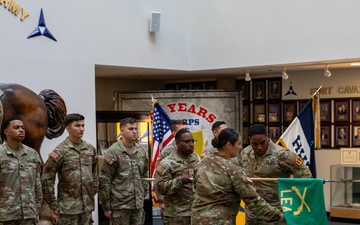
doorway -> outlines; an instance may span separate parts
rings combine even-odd
[[[120,124],[120,120],[124,118],[131,117],[135,119],[138,126],[138,142],[144,150],[148,151],[149,158],[151,155],[151,148],[149,135],[150,133],[150,113],[148,112],[117,111],[96,111],[97,143],[98,154],[101,156],[105,154],[107,149],[121,138],[121,134],[119,126]],[[150,182],[149,183],[149,191],[144,201],[144,209],[146,214],[145,219],[145,225],[152,225],[152,204]],[[99,216],[99,225],[105,225],[109,224],[109,220],[105,216],[103,210],[99,202],[98,218]]]

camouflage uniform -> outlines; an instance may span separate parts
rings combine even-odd
[[[157,159],[161,161],[162,160],[173,152],[177,151],[177,148],[176,141],[173,141],[173,142],[162,149],[161,149],[159,158]]]
[[[213,153],[215,154],[207,156],[200,161],[195,172],[195,177],[194,181],[195,185],[195,199],[192,208],[192,224],[206,225],[210,224],[217,225],[236,225],[236,218],[240,204],[240,199],[242,199],[246,204],[247,209],[251,210],[257,217],[260,220],[265,224],[274,217],[282,218],[282,213],[276,208],[271,206],[259,196],[255,189],[251,180],[249,180],[241,168],[233,163],[231,159],[227,159],[218,153]]]
[[[211,147],[209,146],[206,147],[208,148],[205,148],[201,154],[201,156],[199,157],[204,158],[206,156],[211,155],[218,152],[219,150],[211,145]],[[230,159],[235,165],[239,165],[239,161],[238,157],[233,157]]]
[[[0,147],[0,220],[0,224],[5,223],[5,224],[13,222],[17,223],[21,221],[24,224],[35,224],[35,219],[39,213],[42,201],[42,195],[40,173],[40,166],[41,162],[39,154],[33,149],[23,144],[19,150],[19,156],[14,155],[10,147],[5,141]]]
[[[162,149],[161,148],[160,154],[157,160],[156,167],[160,164],[161,160],[162,160],[172,153],[173,152],[177,151],[177,146],[175,141],[173,141],[173,142]],[[157,199],[160,205],[164,203],[164,196],[160,194],[157,190],[157,188],[155,184],[154,186],[154,190],[156,194]],[[161,209],[161,216],[163,220],[163,209]],[[163,221],[164,225],[167,225],[166,221]],[[166,205],[165,206],[166,208]]]
[[[302,159],[293,152],[285,149],[281,146],[277,145],[270,141],[267,151],[261,156],[255,156],[254,150],[252,149],[251,145],[245,148],[240,154],[240,159],[239,164],[244,170],[248,177],[275,178],[289,178],[291,175],[296,178],[311,178],[312,176],[310,171],[303,163]],[[278,189],[277,182],[263,181],[255,181],[254,185],[258,193],[269,203],[273,206],[276,206],[280,210],[282,210],[278,195]],[[247,224],[257,224],[254,215],[247,213]]]
[[[205,158],[203,157],[216,153],[214,152],[218,152],[218,149],[213,147],[212,145],[208,145],[202,152],[200,156],[201,158]]]
[[[121,212],[116,212],[123,210],[130,212],[137,211],[133,209],[143,209],[144,203],[144,197],[148,194],[149,182],[141,179],[149,177],[149,161],[148,152],[141,148],[140,144],[134,143],[131,153],[123,144],[122,141],[116,141],[107,151],[103,158],[104,161],[101,168],[100,178],[99,179],[100,183],[99,198],[103,208],[106,211],[113,210],[114,224],[121,224],[117,219],[120,219]],[[142,219],[144,219],[144,212],[142,215]],[[119,214],[119,218],[115,216]]]
[[[164,200],[165,204],[164,217],[165,223],[172,224],[183,224],[190,225],[191,208],[192,202],[194,198],[193,187],[192,183],[187,184],[183,184],[180,177],[185,174],[193,178],[195,166],[198,164],[199,159],[195,154],[191,154],[188,159],[184,159],[177,155],[177,151],[171,152],[171,154],[161,161],[156,170],[156,180],[157,190],[160,194],[164,195]]]
[[[87,216],[91,222],[91,213],[94,209],[94,196],[98,191],[98,180],[97,151],[92,145],[82,140],[80,145],[75,147],[68,137],[57,146],[50,154],[43,171],[42,179],[44,198],[52,210],[59,208],[60,210],[60,223],[67,217],[62,215],[68,215],[69,218],[78,215],[82,218]],[[58,174],[59,182],[57,188],[57,198],[55,197],[54,190],[54,186],[56,174]],[[79,151],[76,147],[77,147],[81,150]]]

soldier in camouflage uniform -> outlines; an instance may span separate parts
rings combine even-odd
[[[192,179],[193,181],[194,170],[199,160],[198,156],[194,155],[194,147],[195,141],[191,133],[187,130],[182,129],[177,132],[175,136],[175,141],[177,145],[177,150],[162,160],[156,169],[156,183],[158,192],[164,196],[165,207],[164,214],[164,224],[173,225],[189,225],[191,222],[191,207],[194,197],[193,186]]]
[[[303,163],[302,158],[295,154],[294,152],[287,150],[280,146],[275,144],[268,138],[265,126],[261,124],[254,124],[249,129],[248,133],[250,140],[250,145],[241,152],[239,163],[244,170],[248,177],[273,178],[288,178],[292,176],[296,178],[311,178],[312,176],[310,170]],[[269,203],[273,206],[275,206],[280,210],[282,210],[278,195],[278,189],[277,182],[265,181],[255,181],[254,185],[258,193]],[[247,215],[247,224],[250,225],[260,224],[255,215],[254,215],[249,212]],[[273,224],[279,224],[278,222]],[[281,224],[286,224],[285,222]]]
[[[270,206],[256,191],[251,180],[245,174],[241,168],[233,163],[231,159],[237,156],[241,147],[241,140],[240,136],[236,130],[229,128],[225,128],[220,134],[212,143],[218,150],[218,151],[203,158],[198,165],[195,174],[195,197],[192,208],[192,224],[201,225],[235,225],[241,198],[246,204],[246,208],[256,215],[257,219],[263,222],[261,223],[266,225],[269,221],[278,222],[283,219],[282,213],[275,207]]]
[[[0,225],[32,225],[36,223],[38,219],[39,211],[42,201],[42,195],[40,174],[41,170],[40,168],[41,160],[39,154],[33,149],[21,143],[25,137],[25,128],[23,123],[18,117],[13,117],[4,121],[2,128],[2,137],[5,141],[0,147]]]
[[[100,183],[99,198],[105,212],[105,216],[111,220],[113,225],[136,225],[143,224],[145,218],[145,214],[143,209],[144,203],[144,197],[148,194],[149,182],[141,178],[149,178],[149,161],[148,152],[142,148],[136,141],[138,136],[137,131],[137,124],[134,118],[125,118],[120,121],[120,127],[122,134],[122,138],[111,146],[107,151],[103,158],[103,163],[101,167],[100,178],[99,177]]]
[[[82,140],[84,132],[84,116],[74,113],[66,116],[64,123],[69,134],[67,138],[62,142],[51,152],[43,170],[42,179],[44,198],[56,215],[60,216],[59,223],[63,225],[74,225],[78,224],[85,225],[93,223],[91,214],[94,209],[94,196],[98,190],[98,177],[97,152],[94,146]],[[56,174],[58,174],[57,198],[55,197],[54,188]]]
[[[176,142],[174,140],[173,142],[162,149],[160,150],[160,154],[157,160],[157,165],[159,165],[160,161],[173,152],[177,150]],[[175,136],[178,131],[182,129],[187,129],[186,123],[182,120],[178,119],[180,120],[173,120],[170,125],[170,129],[173,136]],[[159,207],[161,210],[161,217],[163,221],[164,225],[168,225],[164,222],[163,212],[164,214],[165,205],[164,200],[164,196],[163,196],[159,193],[158,192],[155,184],[154,189],[159,203]]]
[[[177,150],[177,146],[175,141],[173,141],[173,142],[162,149],[161,148],[159,159],[158,157],[158,162],[160,161],[173,152]],[[182,120],[173,120],[170,125],[170,129],[173,135],[175,136],[178,131],[183,129],[187,129],[186,123]]]
[[[212,126],[212,132],[215,139],[217,138],[219,134],[223,129],[227,128],[227,126],[225,122],[223,121],[216,121]],[[208,155],[212,154],[217,151],[217,148],[216,148],[212,146],[214,145],[210,144],[202,152],[200,157],[202,158]]]

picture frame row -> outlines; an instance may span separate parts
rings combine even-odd
[[[281,79],[256,79],[258,80],[253,80],[249,82],[245,81],[238,81],[237,83],[237,87],[243,97],[243,101],[248,101],[253,100],[251,101],[274,100],[281,100],[282,94]]]
[[[335,125],[321,125],[320,132],[320,137],[322,149],[327,148],[353,147],[360,147],[360,123],[355,125],[347,125],[343,124]],[[268,134],[269,137],[275,144],[281,135],[287,128],[288,126],[277,124],[267,126]],[[243,145],[245,146],[249,145],[248,132],[249,126],[243,126]]]
[[[243,123],[250,123],[251,121],[255,123],[279,123],[283,122],[284,123],[291,122],[297,115],[297,104],[294,100],[294,102],[275,103],[261,103],[243,104]],[[252,117],[250,117],[251,113],[252,111]],[[252,107],[252,109],[249,108]]]
[[[257,123],[284,123],[291,122],[297,115],[305,105],[307,102],[307,100],[301,100],[297,101],[287,101],[279,102],[275,101],[261,102],[255,102],[247,104],[243,104],[243,123],[248,123],[252,122]],[[336,100],[320,100],[320,116],[321,122],[329,123],[334,122],[360,122],[360,99],[340,99]]]

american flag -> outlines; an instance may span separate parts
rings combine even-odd
[[[155,100],[154,99],[153,106],[152,122],[153,130],[153,141],[151,171],[151,177],[154,178],[157,160],[160,153],[160,150],[170,143],[173,139],[174,137],[171,132],[170,127],[171,120],[159,103]],[[152,193],[154,204],[155,205],[159,204],[158,203],[154,190],[153,183],[152,185]]]

